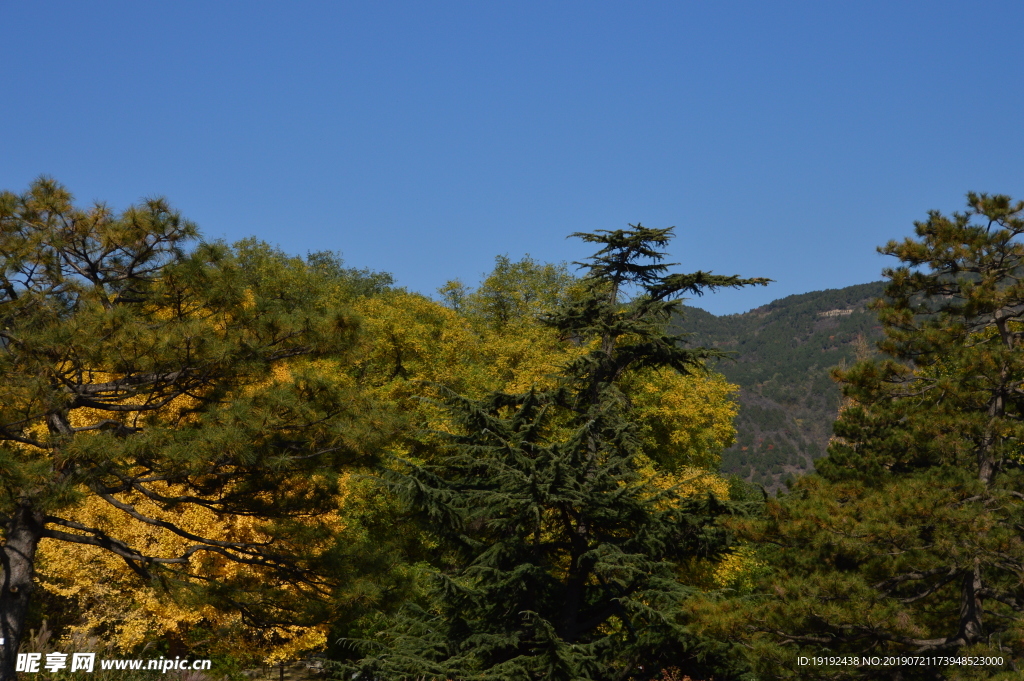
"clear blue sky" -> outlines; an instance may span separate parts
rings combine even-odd
[[[40,174],[54,175],[84,203],[101,198],[119,209],[143,196],[164,195],[211,238],[256,236],[297,254],[326,249],[341,251],[349,265],[391,271],[399,283],[428,294],[452,277],[474,284],[499,253],[549,261],[576,260],[588,254],[587,246],[564,238],[571,231],[620,228],[631,222],[679,228],[672,255],[681,268],[777,279],[768,289],[707,297],[698,304],[718,314],[743,311],[784,295],[875,280],[886,261],[873,250],[888,239],[907,235],[928,209],[957,210],[968,190],[1024,195],[1024,2],[404,2],[60,2],[0,1],[0,58],[4,84],[0,118],[0,187],[19,191]]]

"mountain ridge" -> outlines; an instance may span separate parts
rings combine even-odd
[[[829,376],[832,368],[873,354],[875,342],[883,337],[876,314],[866,307],[883,294],[884,281],[791,295],[742,313],[718,316],[699,308],[686,306],[671,326],[673,332],[687,334],[688,344],[714,348],[732,353],[731,359],[711,361],[711,367],[739,386],[736,443],[722,454],[721,470],[760,485],[775,493],[790,477],[813,471],[814,461],[824,455],[841,399],[840,389]]]

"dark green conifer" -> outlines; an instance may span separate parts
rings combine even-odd
[[[585,294],[564,304],[543,320],[586,351],[562,370],[559,388],[516,395],[497,393],[477,402],[451,394],[449,406],[458,427],[427,465],[414,467],[395,484],[438,542],[433,599],[409,610],[373,641],[359,643],[366,657],[346,672],[359,678],[512,680],[651,679],[669,665],[702,672],[722,662],[711,645],[690,635],[683,606],[691,592],[677,573],[683,561],[721,554],[729,540],[714,519],[727,511],[727,502],[710,496],[683,498],[675,489],[659,490],[639,473],[642,452],[630,415],[630,402],[618,384],[627,373],[643,367],[671,367],[682,372],[699,371],[711,351],[686,347],[664,330],[682,295],[768,282],[707,273],[667,274],[662,251],[673,230],[636,227],[623,230],[574,235],[602,247],[586,265]]]
[[[796,492],[770,507],[770,519],[754,533],[775,548],[767,602],[748,620],[759,668],[769,678],[876,679],[1019,678],[1019,661],[1024,655],[1024,545],[1021,530],[1024,525],[1024,354],[1021,343],[1024,338],[1024,205],[1006,197],[968,194],[968,210],[946,217],[935,211],[916,226],[916,237],[887,244],[880,252],[899,258],[901,266],[887,270],[886,298],[876,304],[887,337],[879,346],[889,358],[862,362],[837,374],[849,402],[837,423],[828,458],[818,461],[818,474],[795,483]],[[839,655],[919,655],[1003,660],[1001,664],[970,666],[932,662],[921,665],[798,667],[796,656]]]

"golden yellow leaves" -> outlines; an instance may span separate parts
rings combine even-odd
[[[295,657],[299,652],[322,646],[326,641],[326,627],[246,627],[239,613],[219,610],[207,604],[185,600],[171,593],[142,584],[118,556],[100,548],[44,539],[40,546],[41,581],[44,588],[73,601],[82,615],[81,621],[72,627],[69,635],[89,635],[102,631],[108,643],[123,651],[130,651],[153,640],[186,640],[189,630],[199,625],[211,632],[220,632],[219,649],[229,649],[232,645],[243,646],[247,655],[260,655],[267,664]],[[125,543],[156,557],[171,558],[181,555],[193,541],[168,531],[136,520],[95,496],[87,498],[75,511],[75,520],[84,525],[97,528]],[[245,516],[223,517],[206,508],[190,504],[173,511],[165,510],[152,501],[135,494],[122,496],[121,501],[132,504],[142,515],[172,522],[184,531],[218,541],[239,541],[258,542],[267,538],[259,530],[259,520]],[[253,568],[215,556],[203,559],[204,578],[227,579],[251,573]],[[171,495],[182,492],[174,487],[155,488],[160,493]]]
[[[715,470],[718,466],[720,453],[733,442],[735,434],[733,420],[738,410],[734,397],[738,387],[728,383],[722,376],[710,372],[682,375],[665,369],[657,371],[643,371],[632,378],[626,388],[633,400],[644,448],[659,465],[667,469],[686,466]]]

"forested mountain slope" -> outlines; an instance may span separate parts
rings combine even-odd
[[[824,455],[842,395],[828,373],[836,365],[853,362],[858,354],[874,353],[874,342],[881,338],[881,329],[874,313],[865,306],[882,294],[883,282],[873,283],[790,296],[742,314],[719,316],[688,306],[682,318],[675,322],[678,331],[692,334],[689,342],[735,353],[732,359],[718,361],[713,367],[740,386],[736,444],[723,454],[722,470],[777,491],[787,477],[811,471],[814,460]]]

